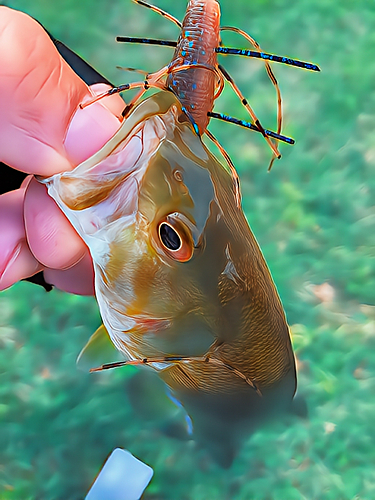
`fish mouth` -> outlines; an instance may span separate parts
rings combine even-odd
[[[72,222],[70,212],[75,212],[90,208],[103,202],[114,190],[116,186],[124,183],[128,177],[132,177],[148,163],[144,158],[149,157],[158,149],[159,145],[165,134],[166,123],[160,124],[152,141],[148,137],[146,147],[143,135],[144,127],[147,122],[167,113],[170,107],[174,104],[177,111],[178,103],[171,92],[162,92],[140,103],[123,123],[111,139],[97,152],[77,166],[74,170],[57,174],[48,178],[37,176],[38,181],[47,186],[49,194],[57,203],[68,218]]]

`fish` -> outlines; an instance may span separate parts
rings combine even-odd
[[[125,361],[108,364],[108,368],[123,364],[144,365],[156,371],[174,398],[182,405],[191,419],[194,439],[224,468],[231,465],[246,436],[251,434],[267,420],[276,419],[290,410],[296,389],[296,370],[289,329],[281,302],[267,265],[242,209],[236,202],[236,192],[230,171],[221,164],[203,143],[177,97],[171,92],[161,90],[134,107],[115,135],[98,152],[71,171],[44,178],[38,177],[89,248],[94,263],[96,296],[103,323],[81,354],[95,352],[95,346],[111,342],[124,357]],[[99,352],[111,354],[100,346]]]

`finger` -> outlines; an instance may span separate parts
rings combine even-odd
[[[125,102],[119,94],[114,94],[107,97],[100,102],[105,107],[122,122],[122,113],[125,107]],[[99,95],[111,89],[109,85],[102,83],[97,83],[89,86],[91,91],[94,95]]]
[[[4,7],[0,7],[0,90],[0,160],[16,169],[29,173],[44,175],[50,175],[58,172],[70,170],[73,166],[67,157],[63,142],[73,113],[78,107],[83,98],[90,93],[87,86],[60,56],[48,35],[36,21],[23,13]]]
[[[66,270],[46,269],[44,273],[45,280],[61,290],[71,293],[82,295],[94,295],[94,272],[91,258],[87,249],[83,257],[77,264]]]
[[[105,103],[96,103],[83,110],[79,108],[79,104],[86,100],[102,88],[103,84],[94,84],[91,91],[59,54],[47,33],[35,20],[20,12],[4,7],[0,7],[0,90],[0,160],[16,169],[45,176],[69,170],[96,152],[118,129],[124,103],[119,96],[113,96],[105,99]]]
[[[105,107],[102,103],[98,102],[88,106],[84,109],[78,108],[74,114],[68,128],[64,144],[67,154],[71,162],[76,166],[97,152],[110,138],[118,129],[121,123],[117,117]],[[92,99],[92,94],[89,94],[82,102]],[[120,97],[122,104],[124,108],[124,103]]]
[[[23,278],[31,276],[43,268],[31,252],[26,241],[23,214],[24,188],[6,193],[0,196],[0,290],[3,290]]]
[[[87,248],[74,229],[55,203],[49,196],[45,187],[32,178],[26,189],[24,204],[24,217],[27,240],[30,248],[35,257],[43,266],[56,269],[65,269],[69,268],[81,260],[87,250]]]

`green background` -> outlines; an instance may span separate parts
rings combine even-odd
[[[281,296],[292,331],[299,368],[299,393],[305,397],[310,414],[306,420],[293,419],[244,438],[244,448],[228,471],[219,470],[194,444],[165,437],[160,423],[153,414],[151,396],[145,393],[151,407],[135,410],[131,405],[131,379],[138,371],[132,368],[91,375],[76,370],[75,357],[100,321],[94,299],[71,296],[57,291],[50,293],[24,282],[0,294],[0,499],[82,499],[108,454],[117,446],[125,447],[156,470],[144,499],[375,499],[375,339],[374,274],[375,108],[375,3],[371,0],[301,0],[294,2],[283,0],[221,0],[222,25],[234,25],[248,31],[266,51],[314,62],[322,68],[319,74],[274,64],[273,68],[280,83],[283,97],[285,134],[296,138],[296,146],[281,146],[283,156],[267,174],[270,151],[262,137],[229,124],[212,123],[211,129],[234,160],[241,178],[244,211],[264,253]],[[121,35],[176,39],[178,31],[174,24],[126,0],[84,1],[8,0],[5,4],[33,15],[54,35],[87,60],[117,85],[135,76],[116,69],[116,65],[133,66],[153,72],[166,64],[172,55],[169,48],[116,44],[113,37]],[[260,61],[226,57],[221,59],[267,128],[275,129],[276,96]],[[228,88],[216,104],[217,111],[248,119],[236,98]],[[182,20],[186,3],[159,0],[158,5]],[[246,48],[246,43],[236,35],[223,34],[224,44]]]

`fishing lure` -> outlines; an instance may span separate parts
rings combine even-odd
[[[317,65],[263,52],[257,42],[243,30],[228,26],[220,27],[220,8],[217,0],[190,0],[182,23],[168,13],[142,0],[132,0],[136,3],[152,10],[175,23],[181,31],[177,42],[173,41],[117,36],[118,42],[141,43],[175,47],[174,55],[170,63],[155,73],[147,74],[145,81],[122,85],[114,88],[86,104],[87,105],[107,95],[132,88],[143,87],[127,106],[124,111],[124,117],[148,88],[153,87],[169,89],[178,97],[184,110],[190,119],[197,133],[201,135],[205,133],[217,146],[225,158],[234,176],[235,184],[238,180],[234,166],[226,152],[207,128],[211,117],[234,123],[261,133],[265,138],[273,152],[273,159],[281,157],[275,141],[282,141],[294,145],[294,140],[280,134],[282,122],[281,95],[277,80],[268,61],[278,62],[314,71],[320,71]],[[217,54],[228,54],[259,58],[264,61],[267,73],[277,91],[277,133],[263,127],[249,103],[224,67],[218,63]],[[223,90],[225,80],[228,82],[252,118],[253,123],[231,117],[225,114],[213,112],[214,102]],[[245,38],[256,50],[251,50],[222,47],[220,35],[220,31],[233,31]]]

